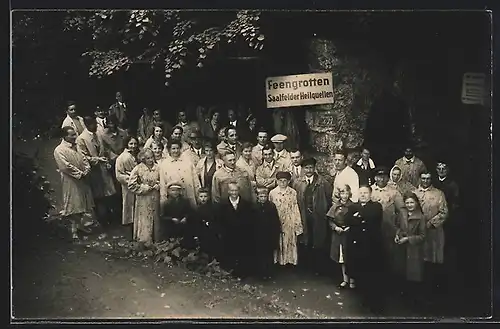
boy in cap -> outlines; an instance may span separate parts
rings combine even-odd
[[[162,218],[164,230],[163,231],[163,235],[166,239],[173,238],[187,238],[185,240],[190,240],[188,237],[187,222],[191,212],[189,201],[182,196],[182,185],[178,182],[170,182],[167,187],[167,200],[162,209]],[[184,241],[184,246],[188,245],[192,241]]]
[[[287,136],[280,134],[275,134],[271,139],[272,144],[273,142],[274,148],[274,158],[277,164],[281,166],[283,168],[289,168],[292,164],[291,158],[290,154],[285,148],[284,142],[287,140]]]

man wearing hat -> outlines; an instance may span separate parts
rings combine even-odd
[[[281,168],[288,168],[290,167],[292,163],[291,159],[290,154],[285,148],[284,142],[287,140],[287,136],[286,136],[282,134],[275,134],[271,139],[272,144],[273,142],[274,148],[274,158],[277,164],[281,166],[283,167]]]
[[[189,141],[190,147],[181,155],[186,157],[190,160],[193,165],[197,165],[200,160],[204,155],[204,153],[202,145],[202,138],[200,132],[196,131],[191,131],[189,134]]]
[[[300,242],[303,246],[302,250],[299,255],[299,263],[305,261],[319,271],[324,265],[329,263],[329,250],[327,238],[327,232],[330,232],[325,216],[331,206],[332,186],[324,177],[316,172],[316,160],[313,158],[307,158],[302,161],[303,176],[298,179],[294,187],[297,192],[297,198],[301,215],[303,231]]]
[[[465,241],[466,237],[462,235],[464,230],[462,219],[459,209],[460,198],[459,191],[459,187],[455,180],[449,176],[449,167],[447,163],[443,161],[438,161],[436,168],[436,172],[437,174],[433,182],[433,186],[440,190],[444,193],[448,207],[449,213],[449,219],[444,224],[444,232],[446,241],[445,248],[445,257],[447,260],[447,266],[449,273],[454,272],[453,276],[456,277],[456,272],[462,272],[456,268],[459,254],[458,250],[461,245],[460,241]]]
[[[404,205],[403,197],[397,189],[389,185],[389,171],[384,167],[375,168],[375,182],[372,186],[371,201],[381,203],[383,214],[381,231],[383,240],[384,252],[384,257],[387,263],[387,270],[394,274],[397,273],[398,259],[398,250],[394,241],[398,227],[398,217]]]

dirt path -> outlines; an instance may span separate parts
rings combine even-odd
[[[313,273],[296,269],[282,272],[273,281],[261,282],[250,279],[241,282],[204,277],[183,269],[145,261],[117,258],[105,252],[70,243],[64,239],[66,232],[40,231],[37,237],[19,251],[14,261],[14,290],[13,299],[16,318],[220,318],[363,318],[373,316],[362,307],[355,292],[336,289],[339,277],[318,276]],[[59,194],[59,179],[52,153],[59,140],[39,141],[17,144],[16,149],[30,155],[36,154],[43,174],[53,184],[56,208]],[[406,305],[397,297],[390,298],[386,313],[398,317],[417,317],[422,315]],[[108,232],[110,236],[124,234],[119,226],[115,232]],[[443,301],[435,301],[435,305],[449,305]]]

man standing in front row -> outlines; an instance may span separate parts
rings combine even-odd
[[[299,263],[304,262],[306,266],[315,268],[316,271],[322,271],[325,264],[329,264],[329,249],[327,235],[330,231],[325,216],[331,205],[332,186],[325,178],[316,172],[316,160],[313,158],[309,158],[302,161],[303,176],[299,178],[294,187],[297,192],[297,196],[301,217],[303,229],[303,233],[299,238],[299,242],[302,246],[299,256]]]
[[[69,126],[62,127],[63,138],[61,142],[54,150],[54,158],[61,176],[62,188],[62,199],[63,201],[61,215],[71,222],[71,232],[73,240],[79,239],[78,232],[80,230],[87,233],[90,231],[84,227],[82,220],[85,214],[92,214],[94,204],[90,187],[87,183],[85,179],[90,172],[90,165],[86,158],[77,151],[75,142],[77,137],[75,129]]]

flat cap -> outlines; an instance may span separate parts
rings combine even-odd
[[[278,134],[274,135],[271,139],[272,144],[273,143],[277,143],[284,142],[287,140],[287,136],[286,136],[282,134]]]
[[[375,175],[389,175],[389,170],[387,168],[383,167],[377,167],[374,171]]]
[[[173,181],[169,183],[168,182],[167,188],[174,188],[181,189],[183,188],[181,183],[177,181]]]

